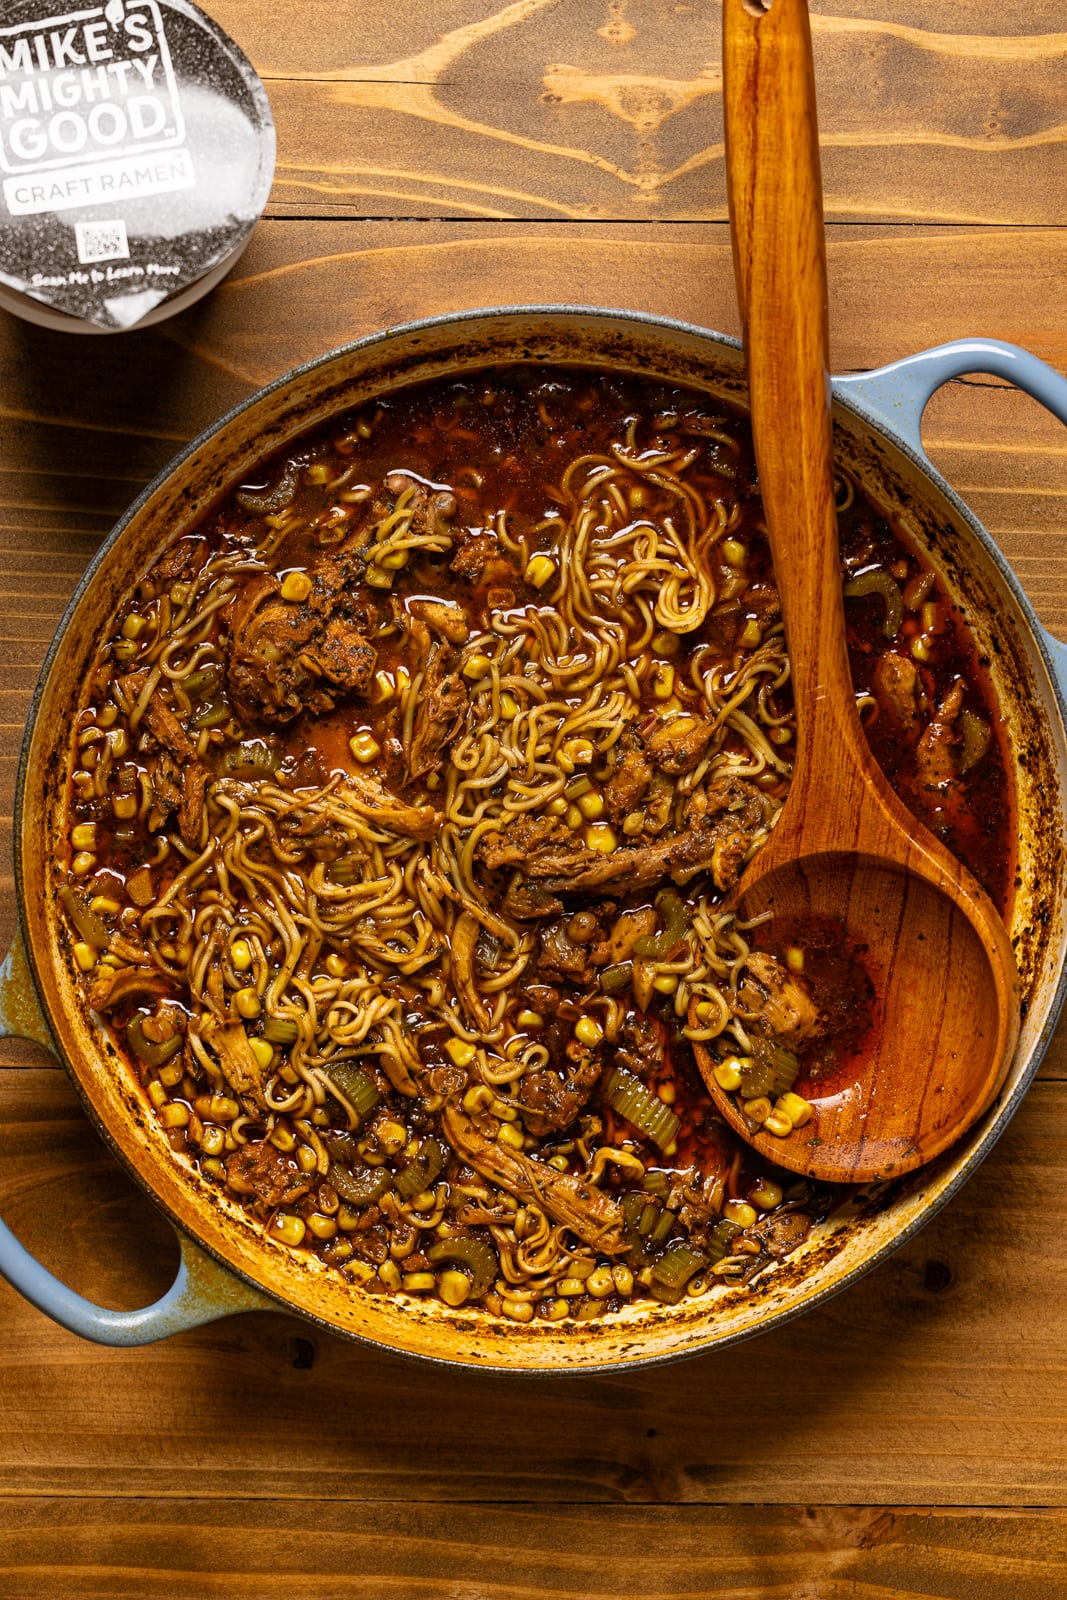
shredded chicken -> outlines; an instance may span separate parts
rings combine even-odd
[[[431,805],[412,805],[399,799],[369,774],[357,772],[347,775],[334,792],[356,810],[362,812],[372,822],[383,826],[396,833],[417,839],[432,838],[443,822],[441,814]]]
[[[478,990],[474,973],[474,957],[476,945],[482,926],[471,913],[465,911],[459,917],[452,932],[450,943],[453,982],[458,996],[471,1022],[482,1031],[487,1030],[492,1022],[488,1005]]]
[[[377,623],[377,609],[364,588],[366,529],[359,530],[339,549],[321,558],[308,572],[313,587],[306,600],[298,604],[283,599],[281,581],[273,574],[264,574],[243,585],[230,608],[227,674],[231,697],[240,717],[277,724],[286,724],[306,709],[318,714],[329,711],[345,693],[365,693],[372,681],[377,655],[368,637]]]
[[[210,1015],[202,1017],[196,1030],[213,1051],[228,1085],[240,1101],[256,1113],[267,1109],[263,1086],[263,1071],[255,1057],[245,1030],[240,1023],[223,1024]]]
[[[441,1114],[443,1131],[459,1156],[483,1175],[528,1203],[533,1202],[593,1248],[608,1255],[621,1255],[627,1250],[621,1209],[615,1200],[578,1176],[561,1172],[483,1135],[457,1106],[446,1106]]]
[[[248,1143],[229,1156],[226,1162],[227,1181],[237,1193],[251,1193],[271,1207],[295,1202],[310,1191],[313,1180],[298,1169],[295,1163],[269,1142],[261,1140]]]
[[[958,680],[948,692],[930,723],[921,735],[916,750],[916,768],[919,782],[930,788],[936,788],[957,778],[962,740],[957,721],[962,705],[965,689],[964,681]]]
[[[750,954],[745,967],[745,976],[738,989],[738,1016],[766,1036],[785,1042],[792,1042],[810,1038],[818,1032],[819,1016],[817,1008],[805,989],[792,978],[786,968],[772,956],[758,951]]]

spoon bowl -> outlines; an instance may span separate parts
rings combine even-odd
[[[736,280],[745,329],[753,435],[763,503],[788,642],[797,722],[797,747],[790,791],[778,824],[740,883],[734,906],[753,939],[773,955],[790,928],[836,927],[839,947],[863,973],[850,1049],[838,1052],[831,1068],[797,1080],[797,1092],[813,1107],[809,1119],[777,1133],[767,1131],[716,1076],[716,1062],[704,1044],[696,1044],[697,1063],[722,1116],[769,1160],[820,1180],[858,1182],[898,1175],[940,1154],[988,1107],[1007,1074],[1019,1029],[1018,978],[1008,933],[995,907],[967,869],[908,812],[886,781],[867,744],[856,709],[847,650],[833,485],[825,250],[810,31],[805,0],[724,0],[724,62],[727,168]]]
[[[739,910],[744,920],[768,917],[759,929],[761,949],[785,946],[796,927],[838,925],[841,948],[850,949],[859,976],[870,984],[856,1002],[866,1013],[854,1051],[843,1051],[834,1065],[815,1076],[798,1078],[795,1088],[813,1107],[810,1120],[783,1139],[753,1126],[738,1099],[720,1089],[707,1048],[696,1045],[701,1071],[727,1121],[771,1162],[822,1181],[855,1182],[895,1176],[941,1153],[991,1100],[1002,1083],[1010,1053],[1003,1023],[1014,1014],[998,987],[1002,954],[946,887],[894,860],[841,850],[800,856],[762,873],[755,882],[743,885]]]

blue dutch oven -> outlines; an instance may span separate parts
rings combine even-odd
[[[1014,1114],[1041,1061],[1063,1005],[1066,867],[1063,820],[1067,780],[1067,648],[1048,636],[991,537],[928,461],[919,434],[924,407],[938,386],[967,373],[993,374],[1019,386],[1067,423],[1067,380],[1021,349],[981,338],[957,341],[833,385],[837,458],[904,529],[965,613],[989,668],[1015,762],[1018,826],[1018,888],[1010,921],[1026,1004],[1017,1055],[996,1103],[949,1153],[905,1179],[855,1194],[793,1255],[746,1288],[723,1287],[674,1307],[633,1305],[597,1323],[522,1325],[405,1296],[369,1296],[312,1255],[285,1249],[172,1151],[106,1028],[88,1010],[76,975],[68,967],[56,896],[72,752],[68,743],[85,677],[116,604],[169,540],[196,523],[256,462],[331,415],[409,383],[511,362],[553,362],[636,372],[696,387],[745,406],[744,366],[737,341],[668,319],[575,306],[478,311],[392,328],[311,362],[257,393],[193,442],[140,496],[98,552],[67,609],[40,673],[22,747],[15,806],[15,869],[19,934],[0,972],[0,1032],[32,1038],[60,1056],[99,1132],[178,1228],[183,1258],[173,1286],[157,1303],[135,1312],[107,1311],[65,1287],[0,1224],[0,1272],[30,1301],[70,1331],[106,1344],[139,1345],[251,1308],[285,1308],[343,1335],[438,1361],[533,1373],[619,1369],[720,1347],[780,1323],[845,1288],[915,1233],[975,1170]]]

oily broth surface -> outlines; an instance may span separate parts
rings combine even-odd
[[[409,390],[311,435],[163,560],[118,615],[78,720],[81,757],[71,796],[72,953],[179,1155],[236,1194],[282,1244],[319,1253],[368,1293],[426,1293],[527,1319],[604,1316],[635,1295],[668,1301],[753,1275],[793,1247],[832,1198],[764,1166],[714,1117],[685,1033],[696,1029],[724,1058],[742,1056],[755,1022],[735,1011],[758,940],[722,916],[722,897],[786,797],[792,734],[787,665],[745,421],[698,395],[629,379],[521,369]],[[850,602],[850,646],[877,753],[907,802],[939,827],[994,893],[1007,893],[1008,794],[994,711],[957,618],[932,586],[887,641],[885,600],[875,593]],[[232,693],[234,617],[251,584],[274,584],[269,603],[306,624],[302,576],[316,586],[330,561],[347,598],[329,615],[368,642],[374,668],[358,691],[311,671],[295,715],[257,717]],[[927,730],[955,684],[990,740],[972,771],[929,790],[870,675],[888,649],[916,664],[915,712]],[[694,799],[731,785],[718,863],[666,860],[653,878],[631,869],[595,886],[558,887],[567,871],[531,876],[534,858],[582,853],[578,873],[706,827]],[[922,574],[914,555],[843,485],[843,555],[849,574],[878,567],[904,591]],[[458,683],[459,724],[424,771],[412,773],[411,742],[437,673]],[[617,803],[627,751],[681,742],[714,726],[699,756],[659,760],[629,810]],[[396,564],[405,498],[449,506]],[[525,920],[500,909],[517,880],[560,906]],[[463,615],[465,639],[410,625],[425,601]],[[366,802],[367,782],[395,799],[422,839]],[[204,773],[201,813],[177,799],[193,761]],[[170,723],[181,730],[177,772],[162,773]],[[289,478],[294,494],[275,510],[249,510]],[[369,524],[391,564],[381,565],[357,544]],[[502,860],[498,836],[519,846]],[[410,488],[383,488],[399,472]]]

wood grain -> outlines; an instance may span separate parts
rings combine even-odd
[[[507,1508],[474,1504],[416,1507],[406,1502],[367,1507],[342,1502],[303,1507],[293,1523],[260,1501],[233,1499],[206,1508],[198,1502],[133,1505],[117,1523],[110,1500],[98,1499],[0,1503],[0,1597],[33,1594],[47,1581],[67,1600],[162,1600],[188,1593],[210,1600],[250,1595],[266,1600],[374,1600],[399,1594],[414,1600],[601,1600],[630,1592],[639,1572],[641,1600],[695,1600],[706,1595],[741,1600],[774,1594],[805,1600],[924,1600],[933,1595],[996,1596],[996,1600],[1056,1600],[1067,1550],[1067,1519],[1062,1513],[956,1514],[904,1507],[882,1510],[805,1505],[738,1508],[599,1508],[594,1521],[579,1508]]]
[[[446,1371],[354,1346],[280,1311],[241,1316],[142,1350],[111,1352],[65,1334],[0,1283],[0,1497],[98,1497],[102,1460],[113,1502],[191,1497],[207,1508],[221,1497],[293,1502],[292,1521],[319,1500],[591,1505],[798,1503],[1004,1507],[1067,1504],[1067,1369],[1067,1267],[1057,1221],[1067,1178],[1067,1087],[1041,1083],[976,1176],[924,1231],[867,1279],[819,1310],[758,1340],[680,1365],[612,1376],[533,1380]],[[127,1306],[162,1290],[174,1251],[154,1207],[126,1180],[116,1181],[64,1075],[48,1070],[0,1072],[0,1212],[30,1247],[77,1288]]]
[[[409,8],[351,7],[340,16],[328,0],[314,0],[302,10],[308,26],[294,31],[277,3],[251,11],[245,0],[220,0],[213,12],[246,49],[265,79],[280,132],[272,214],[666,221],[725,220],[719,6],[675,6],[668,0],[448,0]],[[1067,222],[1067,125],[1061,89],[1067,60],[1067,18],[1053,0],[992,19],[990,6],[816,4],[812,9],[828,217],[832,220],[1055,224]]]

